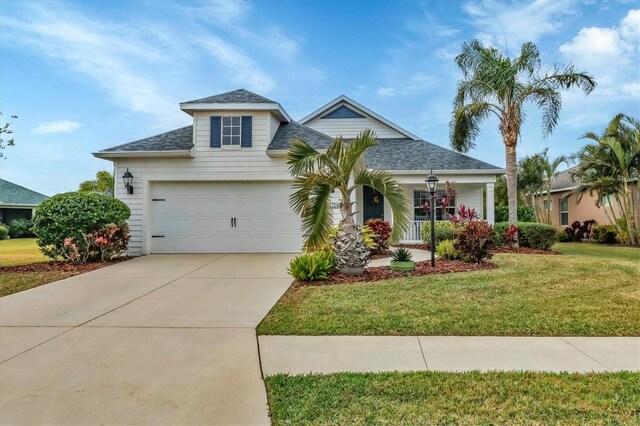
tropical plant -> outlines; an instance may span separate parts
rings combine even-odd
[[[100,171],[96,173],[96,179],[92,180],[88,180],[80,183],[78,191],[81,192],[96,192],[104,194],[109,192],[114,193],[114,177],[113,173],[106,171]]]
[[[462,71],[464,79],[458,82],[457,91],[453,104],[453,115],[450,125],[450,142],[452,147],[459,151],[466,152],[475,147],[475,140],[480,131],[480,124],[491,115],[495,115],[499,122],[499,128],[506,151],[506,177],[508,189],[509,224],[517,224],[517,160],[516,149],[522,124],[525,118],[525,106],[529,101],[542,109],[543,131],[544,136],[551,134],[558,121],[561,107],[560,89],[578,87],[588,94],[595,88],[597,82],[586,72],[577,71],[573,65],[569,65],[562,69],[555,67],[547,72],[541,72],[540,54],[534,43],[528,42],[522,45],[519,56],[512,58],[504,54],[494,47],[485,47],[478,39],[463,44],[461,53],[456,57],[455,62]]]
[[[559,172],[558,169],[561,164],[569,162],[567,156],[559,156],[551,160],[548,156],[548,148],[545,148],[538,156],[542,171],[542,191],[544,195],[542,208],[544,212],[543,217],[538,221],[548,224],[552,224],[551,213],[552,198],[551,193],[552,186]]]
[[[591,227],[590,241],[595,242],[601,244],[614,244],[617,239],[617,231],[613,225],[599,225]]]
[[[82,264],[93,261],[106,261],[115,259],[124,255],[127,249],[130,236],[127,223],[119,226],[114,224],[109,224],[91,233],[83,234],[82,238],[70,237],[64,240],[61,255],[64,260],[73,263]]]
[[[638,188],[640,169],[640,120],[621,114],[617,114],[600,136],[590,131],[582,137],[594,141],[582,148],[575,157],[579,163],[578,167],[573,171],[573,177],[579,184],[575,191],[578,195],[577,201],[581,202],[584,193],[597,194],[597,207],[604,207],[604,211],[620,235],[628,235],[630,245],[640,245],[640,196]],[[616,207],[618,207],[622,218],[616,214]],[[624,224],[625,230],[620,224]]]
[[[503,243],[507,245],[512,248],[516,247],[518,242],[518,229],[517,225],[509,225],[509,226],[506,231],[502,234],[503,239]]]
[[[593,226],[597,225],[597,222],[592,219],[591,220],[587,220],[581,223],[580,221],[575,221],[564,229],[565,234],[569,236],[569,240],[575,242],[580,242],[589,238]]]
[[[455,242],[452,240],[444,240],[439,243],[436,247],[436,253],[440,259],[454,260],[462,258],[462,254],[459,250],[455,248]]]
[[[9,238],[9,228],[1,224],[0,225],[0,240],[5,240]]]
[[[450,240],[454,240],[458,229],[454,227],[451,221],[436,221],[434,224],[434,228],[435,240],[436,244],[442,241]],[[431,241],[430,224],[425,222],[421,229],[421,237],[423,241],[426,245],[430,245]]]
[[[454,245],[455,249],[459,250],[465,258],[477,263],[481,263],[485,259],[490,258],[489,248],[493,245],[493,237],[494,231],[492,226],[486,222],[477,220],[466,222],[463,227],[457,235]]]
[[[326,280],[331,272],[335,270],[336,266],[335,259],[335,255],[333,251],[318,251],[316,252],[303,254],[298,256],[291,260],[288,270],[289,273],[294,279],[302,281],[311,281]]]
[[[388,221],[381,219],[369,219],[363,228],[369,228],[373,234],[373,239],[376,246],[371,250],[376,251],[386,251],[389,249],[389,245],[388,241],[392,231],[392,228]]]
[[[32,230],[34,224],[32,220],[24,218],[9,220],[9,230],[11,238],[31,238],[35,235]]]
[[[290,198],[290,204],[294,211],[301,215],[305,244],[312,249],[326,243],[328,234],[333,224],[333,212],[331,206],[331,195],[333,191],[339,191],[341,197],[340,206],[341,217],[338,234],[335,241],[335,250],[337,266],[341,271],[362,273],[362,268],[367,264],[369,251],[365,246],[355,221],[351,197],[356,189],[366,185],[379,191],[387,200],[392,211],[393,223],[389,243],[397,242],[404,234],[409,225],[410,213],[406,196],[392,176],[387,171],[371,170],[364,167],[362,159],[365,151],[378,143],[374,132],[366,130],[349,143],[345,143],[341,137],[336,138],[325,152],[319,152],[302,140],[293,140],[287,154],[289,170],[294,179],[293,185],[294,191]]]
[[[401,247],[393,251],[392,255],[392,259],[393,261],[402,262],[407,262],[412,261],[412,254],[408,249],[404,248]]]

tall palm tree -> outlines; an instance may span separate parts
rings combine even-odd
[[[573,65],[568,65],[562,70],[556,67],[547,72],[541,73],[540,53],[534,43],[528,42],[522,45],[519,56],[511,58],[493,47],[485,47],[478,39],[463,44],[461,52],[455,60],[465,79],[458,82],[457,91],[453,104],[453,117],[450,124],[450,142],[452,147],[459,151],[466,152],[475,146],[475,139],[479,133],[481,123],[492,114],[498,118],[500,131],[506,150],[506,170],[509,204],[509,222],[514,225],[517,221],[517,163],[516,148],[520,134],[521,125],[525,118],[524,107],[527,102],[531,102],[543,111],[543,132],[545,136],[551,134],[558,121],[561,104],[560,90],[574,87],[578,87],[588,94],[595,88],[596,82],[588,73],[577,71]]]
[[[295,191],[290,198],[290,204],[294,211],[301,215],[303,232],[306,236],[305,244],[311,248],[319,247],[326,243],[329,232],[333,225],[333,212],[331,206],[331,193],[337,190],[341,194],[340,209],[342,218],[335,244],[337,267],[344,272],[361,271],[367,263],[368,253],[354,219],[353,204],[350,197],[357,188],[366,185],[379,191],[388,201],[392,211],[393,223],[390,242],[398,242],[408,227],[410,218],[408,200],[397,182],[385,171],[366,169],[363,162],[364,151],[378,143],[374,132],[367,129],[346,145],[341,137],[336,138],[325,152],[319,152],[302,140],[294,140],[287,154],[290,173],[294,178],[293,186]]]
[[[551,215],[551,203],[552,205],[551,190],[552,186],[559,172],[558,169],[561,164],[568,162],[568,158],[564,155],[556,157],[552,161],[548,156],[548,147],[538,154],[542,171],[542,191],[544,194],[544,200],[543,207],[545,213],[543,223],[552,224]]]
[[[579,165],[572,175],[581,183],[575,191],[578,195],[578,203],[586,192],[596,193],[598,197],[596,205],[601,206],[606,198],[609,202],[604,211],[610,216],[612,224],[617,228],[618,233],[628,235],[630,245],[640,245],[640,198],[638,187],[640,168],[640,121],[620,113],[614,117],[601,135],[591,132],[586,134],[582,137],[596,142],[584,146],[576,156]],[[618,205],[622,217],[618,218],[613,205]],[[618,219],[622,219],[621,224]]]
[[[92,180],[88,180],[80,183],[78,191],[81,192],[93,192],[106,193],[110,191],[113,193],[114,189],[114,176],[111,172],[105,171],[100,171],[96,173],[96,179]]]

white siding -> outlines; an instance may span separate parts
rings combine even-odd
[[[400,133],[383,123],[371,117],[361,118],[328,118],[324,119],[318,117],[305,124],[308,126],[331,137],[343,136],[345,138],[352,138],[356,136],[361,132],[367,129],[373,130],[377,134],[378,138],[405,138],[406,136]]]
[[[281,124],[279,119],[272,114],[270,114],[270,134],[269,143],[273,138],[273,137]]]

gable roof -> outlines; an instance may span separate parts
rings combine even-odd
[[[419,137],[411,133],[394,123],[363,106],[345,95],[341,95],[332,101],[313,112],[299,121],[302,124],[306,124],[312,120],[321,116],[323,116],[327,113],[331,113],[333,108],[337,105],[341,103],[349,105],[349,107],[357,112],[367,115],[395,130],[410,139],[419,140]],[[341,108],[340,107],[335,109],[337,110]]]
[[[193,125],[184,127],[163,133],[105,149],[93,154],[95,156],[99,158],[108,158],[114,153],[135,153],[164,152],[178,152],[189,151],[193,146]]]
[[[284,123],[280,125],[267,149],[268,150],[287,150],[291,142],[295,139],[302,139],[315,149],[327,149],[334,139],[305,125],[293,121],[289,123]]]
[[[401,139],[378,139],[379,143],[365,152],[365,161],[368,168],[381,170],[404,171],[423,171],[427,170],[442,171],[480,170],[492,173],[504,173],[502,168],[423,140]]]
[[[274,101],[252,92],[242,88],[235,90],[199,99],[183,102],[184,104],[193,103],[269,103],[278,104]]]
[[[572,178],[572,173],[576,170],[578,166],[574,166],[558,173],[556,177],[551,186],[551,191],[560,191],[573,189],[577,187],[580,183],[579,181],[574,181]]]
[[[5,205],[36,206],[49,197],[45,195],[0,178],[0,206]]]

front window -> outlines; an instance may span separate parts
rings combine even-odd
[[[423,190],[414,190],[414,220],[419,221],[423,221],[430,220],[429,210],[425,208],[425,204],[430,204],[430,194]],[[436,201],[435,220],[441,221],[442,220],[448,220],[449,216],[455,214],[456,208],[456,203],[455,199],[447,199],[447,208],[444,207],[442,202],[445,197],[445,190],[438,190],[435,196]]]
[[[560,199],[560,214],[561,226],[568,226],[569,222],[568,201],[567,197],[562,199]]]
[[[237,116],[238,117],[222,117],[222,146],[240,146],[241,142],[241,117]]]

